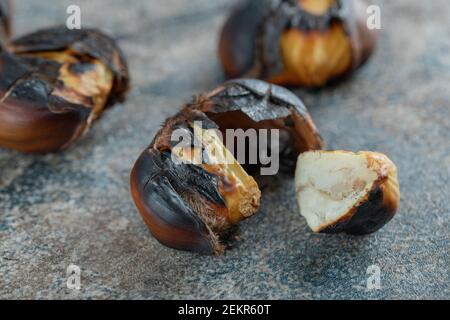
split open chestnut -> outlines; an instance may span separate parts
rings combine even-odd
[[[230,233],[239,222],[255,214],[258,209],[260,201],[260,191],[256,181],[246,170],[246,163],[239,163],[233,150],[229,150],[222,134],[228,129],[278,129],[281,135],[276,147],[268,143],[269,153],[278,150],[281,162],[287,167],[295,167],[295,158],[303,151],[320,149],[323,143],[303,103],[286,89],[257,80],[241,80],[229,81],[210,92],[198,96],[177,114],[166,121],[149,146],[145,149],[136,162],[131,174],[131,193],[137,207],[152,234],[162,243],[173,248],[209,254],[222,254],[226,248]],[[188,137],[182,145],[175,137]]]
[[[0,147],[12,148],[24,152],[36,152],[40,153],[56,151],[66,148],[88,131],[94,121],[98,119],[106,109],[116,103],[124,100],[129,84],[128,68],[125,60],[114,40],[99,31],[90,29],[76,30],[68,30],[64,25],[39,31],[8,42],[6,49],[0,52]],[[6,2],[2,1],[2,15]]]
[[[331,233],[345,232],[349,234],[358,235],[373,233],[382,227],[392,219],[396,212],[400,201],[400,193],[396,165],[384,154],[373,152],[362,152],[354,153],[346,151],[315,151],[302,153],[298,159],[295,180],[298,201],[300,212],[306,219],[309,226],[314,232]]]
[[[366,6],[364,0],[246,0],[235,9],[223,27],[219,45],[219,55],[226,74],[231,78],[243,76],[262,79],[276,84],[309,87],[320,87],[351,72],[363,64],[371,54],[375,45],[376,35],[374,31],[367,28]]]

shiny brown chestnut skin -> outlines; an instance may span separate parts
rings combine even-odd
[[[172,160],[174,146],[170,139],[171,133],[176,129],[183,128],[188,133],[190,124],[200,120],[205,128],[213,128],[221,130],[229,128],[280,128],[286,131],[288,138],[284,152],[287,158],[302,151],[322,148],[323,143],[306,109],[300,100],[286,89],[257,80],[240,79],[228,82],[207,93],[199,95],[176,115],[167,120],[148,148],[144,150],[134,165],[130,179],[132,197],[147,226],[155,238],[168,247],[207,254],[222,255],[227,247],[227,238],[238,223],[254,214],[259,206],[260,192],[254,180],[249,176],[241,179],[245,185],[238,194],[233,175],[227,175],[229,171],[189,164],[175,164]],[[237,202],[250,204],[250,209],[235,215],[231,215],[231,205],[236,197],[240,197]],[[231,169],[242,177],[245,173],[241,166]],[[291,161],[286,161],[287,165],[292,166]]]
[[[321,87],[348,74],[363,64],[374,50],[376,39],[376,32],[368,29],[366,23],[365,2],[361,0],[246,0],[233,11],[223,27],[219,43],[219,55],[225,72],[230,78],[243,76],[262,79],[276,84],[309,87]]]
[[[101,32],[91,29],[69,30],[63,26],[59,26],[35,32],[10,42],[7,51],[0,52],[0,146],[15,149],[23,152],[38,153],[53,152],[66,148],[87,132],[95,120],[99,118],[104,110],[116,103],[124,101],[129,85],[128,67],[121,52],[113,40]]]

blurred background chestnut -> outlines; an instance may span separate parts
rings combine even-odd
[[[361,0],[247,0],[233,11],[222,29],[219,46],[219,55],[225,72],[230,78],[244,76],[262,79],[276,84],[309,87],[320,87],[351,72],[363,64],[371,54],[375,45],[376,35],[373,30],[369,30],[366,23],[367,17],[366,11],[367,5]]]
[[[11,1],[0,0],[0,147],[12,148],[24,152],[42,153],[56,151],[66,148],[87,132],[92,125],[106,109],[118,102],[124,101],[129,85],[128,67],[121,51],[113,39],[101,32],[93,29],[70,30],[63,25],[37,31],[13,40],[9,39],[11,27]]]

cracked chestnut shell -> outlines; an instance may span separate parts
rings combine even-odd
[[[396,166],[385,154],[365,151],[356,153],[345,151],[312,151],[303,153],[299,157],[296,172],[296,182],[297,198],[301,214],[305,217],[309,226],[314,232],[329,233],[335,233],[344,232],[349,234],[358,235],[373,233],[382,227],[394,217],[400,201],[400,193]]]
[[[309,87],[320,87],[351,72],[363,64],[372,53],[375,45],[376,33],[366,27],[366,6],[364,0],[246,0],[233,11],[223,28],[219,44],[219,54],[225,73],[231,78],[243,76],[262,79],[276,84]]]
[[[35,32],[12,41],[8,44],[8,51],[0,52],[0,146],[14,149],[25,152],[35,152],[39,153],[56,151],[66,148],[88,131],[94,121],[98,119],[105,110],[117,102],[123,102],[129,85],[128,67],[120,50],[112,39],[99,31],[91,29],[68,30],[64,25]]]
[[[166,120],[148,148],[144,150],[134,165],[130,180],[132,197],[142,217],[152,234],[163,244],[172,248],[208,254],[222,254],[229,243],[233,229],[241,221],[255,214],[259,206],[260,190],[255,180],[246,170],[244,165],[237,162],[235,156],[225,147],[226,143],[217,137],[218,132],[227,129],[247,128],[264,129],[280,129],[284,134],[280,136],[280,157],[285,166],[292,168],[299,153],[308,150],[320,149],[323,143],[303,103],[286,89],[257,80],[240,79],[228,82],[207,93],[199,95],[176,115]],[[180,131],[191,137],[199,137],[198,142],[179,147],[177,142],[173,142],[171,136],[175,130]],[[223,156],[212,150],[223,150],[233,161],[222,161]],[[198,161],[193,162],[200,154],[204,156]],[[180,159],[190,161],[180,163]]]

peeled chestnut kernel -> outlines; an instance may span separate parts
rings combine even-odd
[[[302,153],[299,157],[295,177],[295,182],[300,213],[305,217],[309,226],[314,232],[329,233],[335,233],[344,232],[348,234],[359,235],[373,233],[382,227],[392,219],[396,212],[400,201],[400,193],[396,166],[386,155],[374,152],[362,152],[354,153],[346,151],[314,151]]]
[[[364,0],[247,0],[235,9],[225,24],[221,34],[219,46],[219,55],[226,74],[230,77],[246,76],[263,79],[276,84],[311,87],[321,87],[334,80],[347,74],[362,65],[372,53],[375,45],[376,35],[374,31],[367,28],[366,6]]]
[[[11,30],[11,2],[8,0],[0,0],[0,51],[5,47],[9,39],[10,34]]]
[[[66,148],[88,131],[94,121],[100,117],[104,110],[116,103],[124,100],[129,84],[128,69],[121,52],[112,39],[96,30],[69,30],[62,26],[39,31],[14,40],[8,45],[9,50],[0,53],[0,146],[14,149],[25,152],[48,152],[61,150]]]
[[[163,244],[172,248],[210,254],[222,254],[226,248],[234,227],[241,221],[255,214],[260,204],[260,191],[255,180],[237,160],[221,134],[227,129],[278,129],[284,132],[284,147],[277,149],[280,153],[280,161],[285,160],[285,165],[293,165],[288,159],[302,151],[321,148],[322,141],[305,107],[298,98],[285,89],[256,80],[236,80],[224,84],[212,91],[197,97],[177,114],[166,121],[150,145],[137,160],[132,171],[130,180],[132,197],[141,215],[152,234]],[[182,133],[190,143],[180,144],[177,139],[173,140],[175,132],[177,137]]]

